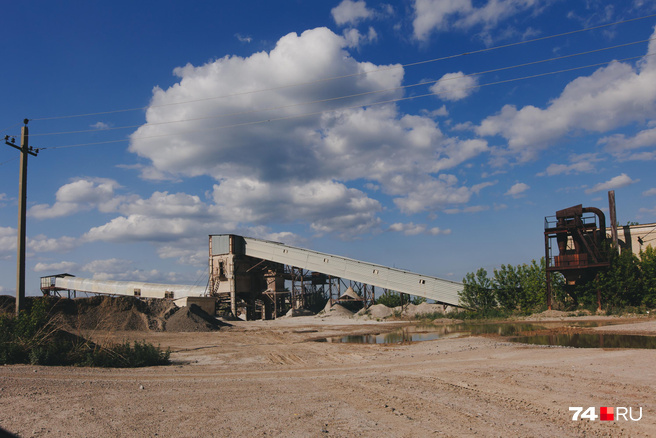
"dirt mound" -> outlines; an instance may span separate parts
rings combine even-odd
[[[331,316],[352,317],[354,313],[343,306],[339,304],[335,304],[330,307],[328,303],[324,309],[318,316],[323,317]]]
[[[418,305],[409,304],[405,310],[404,308],[403,314],[404,316],[413,317],[422,315],[439,313],[441,314],[445,313],[444,305],[440,304],[433,304],[425,302]]]
[[[375,319],[381,319],[389,317],[393,314],[394,310],[382,304],[377,304],[372,306],[367,309],[362,309],[359,313],[358,311],[358,316]]]
[[[213,316],[209,315],[196,305],[179,308],[172,301],[155,299],[144,300],[133,297],[94,296],[87,298],[67,299],[50,297],[46,297],[47,307],[49,313],[53,319],[62,329],[74,332],[81,330],[126,331],[161,331],[190,332],[219,330],[219,323]],[[13,313],[14,301],[12,297],[0,296],[0,313],[6,306]],[[26,306],[31,306],[35,299],[45,299],[40,297],[28,297]]]
[[[180,308],[166,319],[165,326],[165,331],[180,332],[207,332],[214,331],[219,329],[219,322],[202,310],[199,306],[193,304],[190,306]]]
[[[316,314],[310,310],[306,309],[291,309],[282,317],[289,317],[308,316],[312,316]]]

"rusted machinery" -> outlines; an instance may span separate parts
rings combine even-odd
[[[567,285],[571,286],[593,279],[601,269],[607,268],[609,264],[608,246],[606,242],[606,228],[605,215],[600,209],[592,207],[584,207],[581,204],[555,212],[556,216],[545,217],[545,228],[544,232],[545,240],[547,294],[547,305],[550,310],[552,303],[552,290],[551,273],[556,272],[562,273],[566,279]],[[558,250],[558,255],[552,254],[556,246]]]

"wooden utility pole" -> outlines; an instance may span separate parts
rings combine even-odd
[[[29,131],[27,125],[29,120],[25,118],[24,125],[21,130],[21,143],[20,147],[14,144],[14,138],[10,143],[9,136],[4,137],[6,144],[17,149],[21,152],[20,162],[19,181],[18,218],[17,262],[16,291],[16,314],[18,315],[24,306],[25,296],[25,280],[26,214],[27,190],[27,167],[28,155],[38,156],[38,149],[34,150],[29,145]]]

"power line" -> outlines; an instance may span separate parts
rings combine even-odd
[[[356,73],[319,79],[310,81],[257,90],[248,91],[226,95],[177,102],[171,103],[115,110],[94,112],[80,114],[34,118],[29,120],[40,121],[73,118],[102,115],[143,110],[160,107],[184,104],[217,99],[221,99],[245,95],[278,90],[330,81],[380,72],[437,62],[460,57],[482,53],[546,40],[575,34],[646,19],[656,17],[656,13],[644,16],[628,19],[606,24],[531,39],[467,52],[400,65],[384,67],[377,69]]]
[[[98,129],[90,129],[71,131],[67,131],[32,134],[32,137],[39,136],[64,135],[107,131],[112,130],[129,129],[138,128],[144,126],[157,126],[174,123],[179,123],[213,119],[271,111],[286,109],[298,106],[308,105],[364,96],[369,95],[406,89],[414,87],[430,85],[458,79],[509,70],[524,67],[536,65],[544,63],[586,55],[648,42],[656,40],[656,38],[642,40],[586,51],[519,64],[466,74],[460,76],[423,82],[396,87],[317,100],[302,102],[280,106],[222,114],[221,115],[175,120],[160,122],[148,122],[145,124],[131,125]]]
[[[434,96],[441,93],[431,93],[392,99],[366,104],[360,104],[295,115],[258,120],[234,124],[209,128],[201,131],[210,131],[221,130],[230,128],[241,127],[287,120],[324,114],[331,112],[381,105],[403,101],[407,101],[425,97]],[[466,90],[508,83],[563,73],[594,67],[607,65],[613,62],[623,62],[656,55],[656,52],[643,55],[631,57],[599,63],[592,64],[536,74],[522,77],[498,81],[467,87],[463,87],[458,90]],[[160,138],[186,134],[196,133],[202,130],[198,129],[169,134],[162,134],[150,136],[135,137],[117,140],[46,147],[39,148],[41,150],[80,147],[117,143],[133,140],[138,140]]]

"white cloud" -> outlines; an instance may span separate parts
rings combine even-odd
[[[407,193],[406,196],[395,198],[394,202],[402,212],[409,214],[442,209],[449,205],[467,203],[471,198],[473,191],[465,186],[458,186],[458,181],[456,177],[452,175],[442,175],[437,179],[429,177],[419,182],[399,179],[395,180],[396,186],[396,190],[400,193]]]
[[[226,218],[236,217],[245,222],[266,223],[272,221],[293,222],[298,218],[303,218],[310,223],[311,228],[319,232],[364,233],[378,224],[377,213],[382,209],[379,202],[366,196],[363,192],[333,181],[315,181],[305,184],[294,182],[272,184],[248,178],[233,178],[214,186],[213,197],[219,212]]]
[[[628,186],[635,183],[640,180],[632,180],[629,176],[624,173],[612,178],[608,181],[601,183],[597,184],[584,192],[588,194],[597,192],[602,191],[612,190]]]
[[[80,270],[88,272],[92,274],[92,278],[98,280],[140,281],[151,282],[169,282],[174,274],[165,274],[155,269],[149,270],[134,269],[134,262],[129,260],[113,258],[104,260],[96,260],[88,263],[80,268]]]
[[[412,236],[421,234],[438,235],[447,235],[451,233],[450,229],[443,230],[438,227],[429,228],[424,224],[415,224],[412,222],[408,223],[395,223],[389,226],[389,231],[404,233],[404,235]]]
[[[103,122],[100,121],[96,123],[89,126],[93,128],[95,129],[102,130],[104,130],[108,129],[112,126],[110,124]]]
[[[511,196],[517,198],[523,196],[526,191],[530,189],[530,188],[531,187],[524,183],[516,183],[504,194],[507,196]]]
[[[430,91],[435,94],[441,99],[445,100],[454,101],[460,100],[465,98],[472,94],[478,84],[477,78],[472,76],[465,76],[463,72],[446,73],[434,84],[430,87]]]
[[[573,155],[569,157],[570,164],[550,164],[545,171],[538,174],[538,176],[553,176],[563,174],[570,175],[568,174],[589,173],[594,172],[596,169],[594,164],[602,160],[595,154],[589,154]]]
[[[251,43],[252,41],[252,37],[242,35],[238,33],[234,35],[238,40],[239,41],[243,43]]]
[[[652,188],[648,190],[647,190],[642,193],[643,196],[652,196],[656,195],[656,188]]]
[[[367,8],[365,1],[361,1],[343,0],[340,4],[331,10],[331,14],[336,24],[341,26],[347,24],[354,25],[361,21],[373,17],[374,13],[371,9]]]
[[[605,145],[605,150],[611,154],[620,161],[637,160],[643,161],[656,159],[656,127],[638,132],[635,136],[627,138],[624,134],[616,134],[601,138],[598,143]],[[652,148],[648,151],[636,152],[637,149]]]
[[[614,62],[596,71],[591,75],[577,78],[567,85],[560,96],[550,102],[545,109],[529,105],[519,109],[513,105],[505,105],[498,114],[488,117],[475,129],[480,136],[501,136],[508,141],[508,151],[518,157],[521,162],[535,158],[537,152],[549,146],[566,135],[582,132],[604,133],[627,124],[646,121],[656,116],[656,60],[653,56],[644,58],[635,69],[628,63]],[[649,46],[649,53],[656,51],[656,42],[652,40]]]
[[[27,239],[27,248],[34,253],[53,252],[61,253],[70,251],[78,247],[81,244],[80,239],[68,236],[64,236],[57,238],[49,238],[44,235],[38,235]]]
[[[0,257],[7,255],[11,253],[15,253],[17,249],[17,229],[9,227],[0,227]]]
[[[94,208],[98,208],[102,211],[112,211],[115,207],[115,203],[114,190],[120,186],[116,181],[108,179],[94,178],[81,178],[59,188],[55,196],[57,201],[51,206],[44,204],[39,204],[35,205],[29,209],[28,214],[32,217],[39,219],[47,219],[71,215],[80,211],[90,210]]]
[[[471,206],[463,208],[451,209],[445,209],[444,212],[448,214],[471,213],[476,213],[489,210],[490,208],[489,206],[479,205],[474,205],[476,206]]]
[[[63,262],[49,263],[37,263],[34,268],[34,272],[49,272],[53,274],[63,273],[75,271],[79,268],[79,264],[74,262],[62,261]]]
[[[473,5],[472,0],[414,0],[415,15],[413,25],[415,39],[426,40],[435,31],[446,31],[451,29],[468,30],[476,26],[482,26],[486,29],[493,28],[501,21],[515,14],[532,9],[536,10],[545,2],[541,0],[489,0],[479,7]]]
[[[407,213],[433,210],[468,201],[474,190],[439,174],[487,151],[487,141],[446,136],[431,117],[403,114],[395,104],[366,106],[371,103],[403,96],[400,87],[404,72],[400,66],[383,66],[355,60],[346,50],[350,42],[324,27],[282,37],[270,53],[260,52],[247,57],[228,56],[197,67],[189,65],[174,70],[181,80],[166,90],[155,88],[151,106],[146,113],[147,122],[132,136],[130,150],[151,162],[142,169],[142,177],[159,179],[204,175],[214,178],[213,206],[185,196],[185,207],[199,214],[212,214],[224,221],[224,226],[240,227],[302,222],[318,233],[334,233],[344,237],[372,231],[379,227],[381,202],[371,196],[392,196],[398,208]],[[124,215],[88,232],[89,239],[137,238],[141,232],[160,242],[183,237],[193,221],[166,225],[158,214],[145,212],[158,209],[159,199],[151,201],[123,200],[113,208]],[[364,108],[328,111],[344,103],[327,101],[311,105],[297,105],[303,102],[325,100],[335,96],[367,93],[383,89],[393,90],[382,93],[368,94],[349,100],[348,105],[360,105]],[[291,87],[287,85],[313,79],[339,76],[343,79],[322,83],[321,87]],[[364,177],[368,187],[379,187],[373,195],[369,195],[351,186]],[[270,117],[287,119],[217,130],[217,126],[256,122]],[[225,114],[244,113],[230,118],[207,119],[207,114]],[[195,119],[184,124],[156,124],[162,121]],[[177,101],[200,100],[190,105],[170,105]],[[265,108],[279,108],[274,112],[251,113]],[[207,100],[208,96],[232,96]],[[172,196],[164,193],[157,196],[166,199]],[[249,91],[269,89],[261,94]],[[311,116],[295,117],[309,112]],[[165,227],[166,231],[151,231]]]
[[[371,27],[370,27],[367,34],[363,35],[358,30],[354,28],[350,28],[343,31],[343,36],[349,48],[357,48],[363,45],[363,44],[372,43],[377,40],[378,36],[375,30]]]

